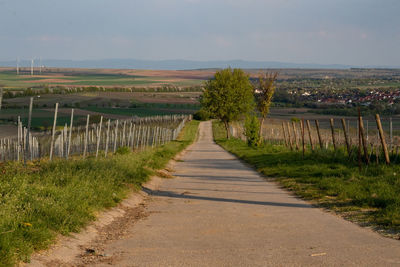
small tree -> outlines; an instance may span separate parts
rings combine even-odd
[[[245,135],[247,138],[247,142],[248,146],[254,147],[258,146],[261,142],[259,133],[260,123],[256,115],[252,114],[247,116],[245,122],[244,126],[245,130]]]
[[[249,76],[240,69],[233,69],[229,68],[216,72],[214,79],[206,81],[204,93],[201,100],[201,103],[205,110],[209,112],[211,116],[219,119],[223,122],[227,132],[227,138],[230,138],[229,129],[229,123],[238,119],[242,115],[247,114],[254,106],[254,99],[252,86],[249,80]]]
[[[264,122],[265,119],[269,112],[269,110],[274,92],[276,87],[275,82],[279,73],[276,72],[272,73],[260,74],[258,87],[255,88],[255,95],[257,103],[257,108],[261,115],[261,118],[259,131],[259,135],[262,136],[262,130]]]

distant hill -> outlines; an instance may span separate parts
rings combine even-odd
[[[384,66],[357,66],[333,64],[310,64],[290,63],[270,61],[252,61],[238,60],[216,61],[204,61],[182,60],[147,60],[125,59],[114,59],[92,60],[65,60],[49,59],[42,61],[42,64],[47,67],[70,68],[101,68],[124,69],[140,69],[163,70],[185,70],[219,68],[224,68],[228,67],[248,69],[283,68],[325,69],[345,69],[361,67],[375,68],[379,68]],[[7,67],[11,67],[16,65],[16,61],[0,61],[0,66]],[[19,66],[26,67],[30,66],[30,60],[22,60]],[[35,65],[39,65],[39,62],[35,60]],[[387,66],[386,68],[391,68]]]

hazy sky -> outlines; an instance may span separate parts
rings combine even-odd
[[[159,59],[224,60],[235,59],[307,63],[369,65],[400,65],[400,0],[224,0],[0,0],[0,60],[13,60],[18,56],[22,58],[40,57],[58,59],[104,59],[108,58]]]

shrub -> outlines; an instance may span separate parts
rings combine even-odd
[[[258,119],[255,115],[250,115],[246,117],[244,128],[245,126],[245,135],[247,138],[247,142],[248,146],[256,147],[257,146],[261,143],[261,141],[259,133],[260,123]]]
[[[211,116],[209,115],[211,114],[203,109],[200,109],[200,110],[193,114],[193,118],[196,120],[200,120],[202,121],[209,120]]]

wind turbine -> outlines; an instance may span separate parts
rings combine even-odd
[[[32,58],[31,61],[31,76],[35,75],[34,74],[34,58]]]
[[[40,56],[39,63],[39,69],[41,75],[42,72],[42,59]]]

